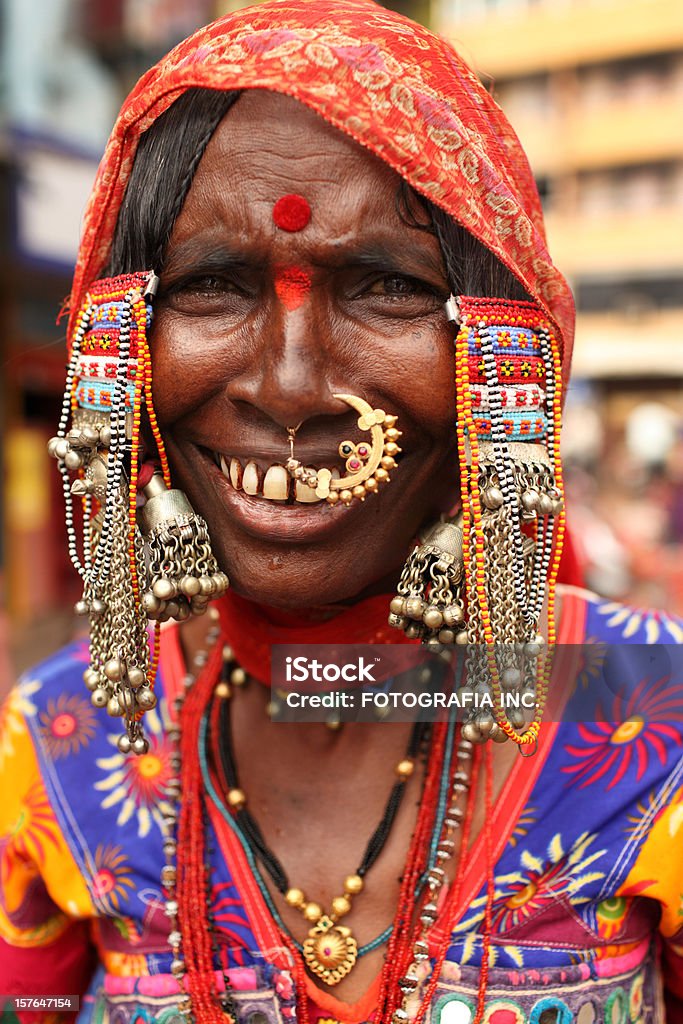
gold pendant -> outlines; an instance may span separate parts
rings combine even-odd
[[[326,984],[332,987],[340,982],[354,967],[358,954],[357,943],[349,928],[335,924],[329,916],[323,915],[309,932],[308,936],[303,945],[303,953],[308,969]]]

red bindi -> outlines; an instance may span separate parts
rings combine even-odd
[[[294,266],[276,269],[274,280],[276,294],[287,309],[291,311],[298,309],[304,302],[310,290],[312,282],[310,274],[301,267]]]
[[[273,220],[277,227],[289,232],[298,232],[307,226],[311,217],[311,209],[307,200],[302,196],[295,194],[288,194],[277,200],[273,208]]]

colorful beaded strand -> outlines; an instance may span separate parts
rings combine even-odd
[[[413,941],[413,961],[406,967],[399,985],[403,998],[401,1007],[394,1010],[391,1024],[421,1024],[430,1006],[450,943],[453,915],[458,909],[475,805],[472,795],[476,790],[481,752],[468,741],[461,738],[456,753],[456,770],[452,778],[450,805],[445,817],[439,843],[439,873],[432,878],[426,904],[422,907],[418,915],[419,929]],[[436,895],[445,882],[445,866],[456,852],[455,834],[460,831],[459,857],[455,877],[447,898],[444,910],[445,924],[444,931],[430,976],[417,1008],[411,1005],[419,986],[420,964],[426,964],[429,958],[428,934],[437,920]]]
[[[140,356],[145,385],[145,399],[147,412],[153,437],[157,448],[163,476],[167,488],[171,488],[171,476],[164,442],[159,428],[153,400],[152,379],[152,362],[146,335],[142,335]]]
[[[470,510],[474,525],[474,586],[480,606],[491,683],[496,703],[500,701],[500,679],[493,646],[494,641],[485,582],[486,575],[481,503],[477,484],[479,469],[479,450],[476,424],[473,417],[468,358],[469,316],[461,314],[461,326],[456,343],[456,380],[458,392],[458,453],[467,452],[465,436],[469,441],[471,459],[469,479],[461,464],[461,477],[466,481],[462,488],[463,509],[466,513],[467,530],[464,543],[464,552],[466,561],[472,546],[469,540],[471,526],[467,514]],[[535,719],[523,734],[512,727],[505,716],[495,718],[499,727],[519,745],[531,745],[536,743],[545,700],[547,695],[547,675],[550,667],[546,664],[543,671],[545,682],[540,685]],[[538,329],[542,341],[544,324],[538,310],[530,303],[519,303],[524,312],[524,318],[499,302],[489,301],[488,308],[508,322],[517,322]],[[549,433],[556,433],[559,422],[559,386],[552,388],[553,427]],[[550,557],[550,543],[544,539],[539,569],[545,573]],[[551,440],[550,453],[554,457],[556,480],[561,494],[562,480],[557,468],[559,460],[555,446]],[[560,358],[554,350],[554,383],[559,385],[557,371]],[[561,512],[559,518],[558,542],[561,541],[563,517]],[[550,591],[554,589],[556,572],[548,580]],[[561,544],[557,543],[555,549],[555,562],[559,562],[558,550]],[[469,565],[465,571],[471,579]]]
[[[215,642],[187,696],[182,710],[181,757],[181,787],[183,795],[178,824],[178,863],[177,906],[185,965],[184,982],[188,1008],[185,1012],[189,1021],[194,1019],[204,1024],[220,1024],[233,1019],[221,1011],[218,991],[213,973],[211,943],[206,921],[207,888],[205,870],[204,835],[202,825],[202,780],[199,753],[200,733],[205,709],[220,669],[222,654]],[[216,625],[216,640],[219,629]]]
[[[135,394],[132,417],[131,456],[129,486],[129,528],[128,551],[132,587],[136,610],[139,608],[140,598],[136,551],[137,511],[140,433],[144,382],[140,364],[140,343],[146,327],[146,305],[140,295],[131,305],[137,332],[138,364],[135,385]]]

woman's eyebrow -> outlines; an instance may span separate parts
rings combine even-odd
[[[431,251],[426,247],[414,247],[404,246],[400,248],[379,241],[362,242],[337,252],[337,263],[349,266],[355,266],[382,271],[399,271],[420,276],[426,273],[444,277],[445,271],[440,254]]]
[[[379,240],[365,241],[361,240],[350,244],[334,245],[312,256],[310,262],[338,269],[355,267],[382,272],[396,272],[418,276],[430,275],[439,278],[445,278],[445,270],[439,253],[432,252],[428,247],[400,246]],[[232,245],[228,242],[207,243],[195,238],[191,238],[177,245],[169,251],[162,275],[162,285],[170,278],[179,278],[188,274],[237,272],[262,267],[266,261],[263,251],[253,252],[241,245]]]
[[[242,250],[224,243],[208,245],[197,239],[191,239],[186,242],[173,247],[168,254],[164,269],[163,276],[178,276],[184,273],[195,272],[212,272],[243,269],[254,264],[255,259],[250,257]]]

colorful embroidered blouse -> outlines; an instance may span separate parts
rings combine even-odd
[[[665,646],[648,665],[634,646],[618,669],[629,681],[626,702],[605,711],[605,721],[546,723],[536,756],[516,762],[494,807],[495,889],[491,972],[484,1020],[489,1024],[624,1024],[683,1021],[683,685],[667,663]],[[0,808],[0,936],[0,992],[77,993],[87,986],[78,1024],[180,1024],[177,983],[170,972],[169,928],[159,881],[163,858],[160,826],[171,749],[165,735],[170,698],[183,672],[176,630],[166,631],[162,662],[164,698],[148,717],[151,748],[143,758],[126,758],[117,751],[115,729],[91,707],[81,679],[87,660],[84,645],[74,644],[23,677],[3,711],[0,744],[3,796]],[[213,911],[228,972],[244,1024],[277,1024],[295,1018],[295,995],[290,960],[228,814],[217,799],[211,804]],[[578,675],[575,698],[586,701],[605,644],[682,644],[683,627],[664,614],[639,612],[569,589],[564,595],[561,643],[592,642]],[[444,1024],[467,1024],[476,1001],[485,892],[484,860],[480,837],[470,855],[463,886],[461,912],[427,1020]],[[312,1021],[357,1024],[372,1020],[374,988],[352,1008],[309,983]],[[665,1016],[663,982],[671,999]],[[627,701],[638,696],[637,714]]]

